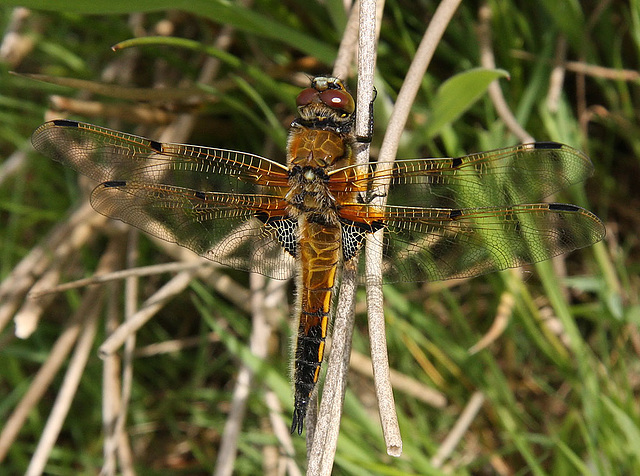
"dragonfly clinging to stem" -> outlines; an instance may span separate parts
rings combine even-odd
[[[589,159],[578,150],[555,142],[531,143],[454,158],[429,158],[397,160],[389,171],[376,171],[376,163],[357,166],[353,159],[355,105],[342,80],[330,77],[317,77],[296,97],[299,116],[291,125],[287,147],[287,166],[258,155],[232,150],[159,142],[89,124],[66,120],[47,121],[34,132],[31,142],[38,151],[100,182],[91,195],[91,205],[100,213],[123,221],[167,241],[177,243],[206,258],[238,269],[251,270],[279,279],[287,278],[293,268],[296,276],[298,329],[294,369],[295,402],[291,432],[302,433],[306,411],[318,380],[325,347],[333,291],[340,265],[355,258],[367,235],[384,228],[384,250],[389,280],[422,281],[466,277],[540,261],[595,243],[605,236],[604,224],[592,213],[575,205],[539,202],[554,192],[587,178],[594,169]],[[390,186],[386,205],[373,205],[374,188],[380,180],[388,180]]]

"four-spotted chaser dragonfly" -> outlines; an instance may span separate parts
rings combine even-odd
[[[319,76],[296,97],[300,117],[292,122],[287,147],[287,166],[251,153],[190,145],[163,143],[89,124],[65,120],[48,121],[35,131],[31,140],[38,151],[100,182],[91,195],[91,204],[99,213],[124,221],[162,239],[182,245],[204,257],[226,265],[282,279],[296,269],[299,325],[294,370],[295,401],[291,432],[301,433],[309,401],[316,385],[323,356],[334,283],[341,264],[354,258],[367,235],[383,228],[389,280],[421,281],[465,277],[540,261],[600,241],[606,232],[602,223],[593,213],[574,205],[536,202],[563,188],[589,177],[593,168],[589,158],[571,147],[553,142],[532,143],[454,158],[429,158],[398,160],[390,170],[376,173],[376,164],[353,165],[355,102],[340,79]],[[379,180],[389,179],[388,206],[373,205],[374,187]]]

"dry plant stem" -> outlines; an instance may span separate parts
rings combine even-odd
[[[69,87],[87,92],[91,92],[108,97],[132,101],[164,103],[171,101],[183,101],[194,97],[198,97],[204,99],[212,99],[209,94],[196,87],[191,87],[171,88],[167,87],[157,88],[137,88],[67,77],[59,77],[40,74],[14,73],[19,76],[26,77],[38,81]]]
[[[504,97],[498,80],[494,80],[489,86],[488,91],[490,97],[499,116],[511,132],[522,142],[531,142],[535,140],[519,123],[511,111]],[[479,11],[479,25],[478,32],[480,51],[480,59],[483,67],[489,69],[494,69],[496,66],[492,48],[491,27],[490,23],[491,17],[491,10],[487,5],[483,5]]]
[[[308,475],[324,475],[331,474],[336,450],[345,391],[355,318],[355,294],[357,286],[357,258],[344,265],[334,320],[332,339],[317,425],[313,425],[315,405],[311,403],[307,418]],[[353,6],[350,15],[349,24],[353,25],[353,17],[359,18],[358,65],[358,94],[356,102],[356,136],[363,130],[359,126],[364,120],[367,125],[363,137],[368,131],[368,107],[370,100],[366,103],[360,102],[367,97],[363,93],[368,87],[370,99],[373,92],[373,72],[375,61],[375,49],[374,44],[376,8],[376,0],[363,0]],[[354,54],[345,53],[346,45],[355,46],[351,36],[356,32],[351,28],[345,32],[341,47],[342,53],[339,58],[346,62],[337,63],[334,68],[334,76],[348,72],[347,58],[352,58]],[[366,162],[368,158],[368,149],[363,156],[360,148],[356,148],[356,163]],[[363,51],[362,35],[371,36],[372,40],[364,42],[371,51]],[[371,63],[363,69],[363,62]]]
[[[9,320],[13,317],[18,307],[24,300],[24,296],[37,278],[48,269],[55,253],[55,259],[59,259],[76,249],[75,246],[67,246],[71,240],[77,236],[75,229],[82,224],[91,227],[104,220],[102,216],[95,213],[87,203],[75,212],[67,221],[55,228],[43,242],[43,244],[36,247],[25,257],[18,264],[0,285],[0,330],[4,329]]]
[[[496,317],[488,333],[477,343],[469,349],[471,355],[485,348],[498,338],[507,327],[515,302],[515,298],[512,291],[506,289],[501,296]],[[509,130],[522,142],[531,142],[535,140],[519,123],[511,111],[504,98],[498,81],[496,79],[489,87],[489,95],[498,114]],[[481,64],[486,68],[495,68],[495,61],[492,48],[491,30],[490,26],[491,14],[490,8],[485,5],[480,8],[479,14],[480,24],[478,33],[481,53]],[[509,274],[510,278],[516,280],[522,280],[521,270],[512,270]]]
[[[49,296],[39,300],[26,300],[14,316],[15,330],[15,335],[23,340],[30,337],[37,327],[40,319],[45,310],[53,300],[53,296]],[[62,272],[62,268],[65,263],[57,259],[52,265],[38,280],[33,287],[36,292],[40,289],[44,288],[48,288],[55,285],[59,282]]]
[[[64,283],[47,289],[43,289],[36,292],[30,291],[29,298],[38,298],[50,294],[63,292],[72,289],[82,288],[91,285],[106,283],[131,277],[138,277],[156,275],[178,271],[193,270],[201,268],[210,263],[198,260],[190,262],[173,262],[139,267],[129,268],[99,275],[96,274],[88,278],[81,279]]]
[[[359,0],[352,8],[338,52],[333,73],[334,76],[340,78],[348,78],[351,74],[350,67],[354,60],[357,60],[356,55],[358,51],[359,32],[362,30],[361,17],[359,13]],[[380,19],[381,21],[385,0],[376,1],[376,8],[375,35],[376,41],[379,36],[380,28]],[[358,92],[360,89],[360,85],[358,85]]]
[[[166,111],[158,107],[154,107],[146,105],[129,105],[117,103],[110,104],[97,101],[91,101],[75,99],[55,95],[50,98],[51,106],[57,111],[64,111],[65,113],[76,114],[88,117],[99,117],[105,119],[109,119],[124,120],[144,125],[160,125],[167,124],[175,119],[175,114]]]
[[[428,404],[436,408],[444,408],[447,402],[445,396],[440,392],[432,388],[393,369],[390,369],[389,376],[392,387],[397,391],[402,392]],[[350,359],[350,369],[363,375],[369,377],[373,377],[372,364],[370,359],[356,351],[352,351]]]
[[[179,273],[150,297],[148,298],[138,311],[128,320],[117,328],[114,332],[100,347],[99,351],[101,356],[106,356],[116,351],[122,346],[127,338],[131,333],[135,332],[141,327],[163,307],[165,303],[184,290],[197,272],[192,270]]]
[[[616,81],[637,81],[640,77],[640,72],[628,69],[619,69],[609,68],[597,65],[593,65],[578,61],[564,61],[561,65],[567,71],[585,75],[596,78],[601,78]],[[517,50],[512,50],[511,56],[518,59],[537,62],[542,61],[550,64],[554,63],[550,60],[545,58],[541,58],[529,52]]]
[[[104,437],[103,450],[104,457],[101,476],[115,476],[117,469],[117,452],[120,442],[117,425],[118,416],[122,413],[122,407],[120,373],[120,358],[118,354],[113,354],[104,359],[103,369],[102,400],[102,416]],[[107,335],[117,328],[120,313],[116,303],[120,302],[118,289],[114,283],[110,283],[106,288],[108,299],[106,308],[105,329]],[[120,256],[124,255],[125,244],[124,237],[118,240],[118,251]],[[128,474],[125,470],[121,474]],[[119,261],[123,261],[122,257]]]
[[[291,476],[299,476],[302,474],[293,457],[295,451],[293,445],[288,425],[282,417],[283,411],[280,401],[275,393],[270,390],[266,390],[265,395],[265,402],[269,410],[269,416],[274,435],[275,435],[280,445],[280,465],[278,474],[287,474]]]
[[[189,348],[196,347],[202,344],[203,338],[199,335],[194,335],[194,336],[178,339],[159,342],[142,347],[137,348],[134,354],[134,358],[140,358],[172,353],[176,353]],[[204,336],[207,343],[215,343],[220,341],[219,335],[213,331]]]
[[[393,166],[400,138],[405,126],[415,96],[438,43],[461,0],[444,0],[439,5],[419,46],[414,59],[410,67],[390,118],[380,152],[378,170],[387,171]],[[367,278],[367,300],[369,312],[369,328],[372,351],[372,356],[376,355],[380,356],[380,361],[374,361],[374,379],[388,379],[388,367],[386,351],[386,340],[384,336],[384,323],[382,285],[382,257],[383,229],[367,239],[365,270]],[[402,453],[402,445],[391,389],[376,385],[381,418],[388,454],[398,456]],[[376,190],[373,205],[384,206],[389,183],[380,183],[380,188]]]
[[[133,363],[136,344],[136,334],[132,333],[125,341],[122,370],[122,381],[119,412],[115,421],[114,430],[114,436],[117,440],[117,452],[120,469],[123,475],[128,476],[135,474],[133,467],[133,456],[127,433],[125,430],[127,414],[133,386]],[[139,277],[131,276],[125,279],[125,321],[130,320],[135,315],[137,308],[139,285]],[[127,249],[126,263],[127,267],[134,267],[137,263],[140,232],[132,228],[128,234],[129,239]]]
[[[231,408],[224,429],[213,474],[217,476],[228,476],[233,474],[237,452],[237,442],[241,429],[246,409],[246,405],[253,379],[253,373],[248,365],[243,364],[240,369],[233,394]],[[265,277],[255,273],[250,274],[252,320],[252,331],[250,339],[250,351],[257,357],[263,360],[266,358],[268,348],[267,344],[272,332],[271,326],[268,324],[265,313]]]
[[[502,293],[495,317],[490,328],[484,336],[474,345],[468,349],[469,354],[472,355],[486,348],[501,336],[504,331],[507,327],[512,315],[513,309],[515,305],[515,297],[512,291],[507,290]],[[517,275],[514,279],[520,279]]]
[[[49,387],[55,376],[67,357],[77,339],[81,329],[84,316],[77,312],[69,322],[53,346],[47,359],[37,372],[27,391],[5,423],[0,436],[0,462],[2,462],[31,411],[40,400]]]
[[[41,475],[66,417],[80,380],[90,353],[97,329],[98,320],[102,306],[103,290],[97,287],[87,292],[78,310],[75,315],[84,317],[84,325],[61,387],[59,391],[37,447],[26,472],[28,476]],[[116,265],[117,247],[114,241],[112,241],[101,259],[98,268],[101,271],[113,269]]]
[[[449,434],[431,460],[431,464],[436,468],[440,468],[445,460],[449,457],[467,430],[481,408],[484,401],[484,395],[480,392],[474,392],[462,413]]]
[[[563,35],[558,38],[554,60],[554,66],[550,76],[549,85],[549,89],[547,95],[546,103],[548,110],[552,113],[556,113],[558,110],[558,105],[563,88],[565,75],[566,70],[564,66],[564,62],[566,58],[567,46],[567,40]]]
[[[120,357],[115,353],[104,359],[103,370],[102,397],[102,420],[104,436],[103,451],[103,465],[100,474],[102,476],[115,476],[117,468],[116,454],[118,443],[115,423],[121,406],[120,395],[121,391],[120,378]],[[120,301],[115,283],[111,283],[106,286],[107,297],[107,308],[105,322],[105,330],[107,335],[117,327],[119,313],[116,304]]]
[[[59,434],[67,415],[90,353],[97,329],[100,306],[96,306],[100,299],[96,296],[91,296],[89,292],[80,310],[85,311],[86,319],[84,328],[78,340],[77,346],[71,360],[64,380],[48,419],[39,442],[25,474],[29,476],[41,475]],[[94,293],[102,295],[101,290]]]

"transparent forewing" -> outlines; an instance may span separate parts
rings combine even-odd
[[[387,206],[377,212],[384,216],[385,230],[384,252],[386,260],[387,281],[430,281],[473,276],[492,271],[515,267],[548,259],[557,255],[590,245],[602,239],[605,233],[604,226],[594,214],[577,206],[561,204],[528,204],[515,206],[462,209],[433,209]]]
[[[469,208],[499,206],[536,202],[570,185],[584,180],[592,174],[593,167],[588,157],[579,151],[563,144],[551,142],[539,142],[452,158],[396,160],[392,169],[386,172],[376,172],[375,164],[366,165],[366,173],[356,174],[356,180],[349,180],[348,169],[341,169],[330,174],[333,189],[339,189],[344,186],[355,191],[373,191],[378,184],[389,180],[390,186],[388,204],[440,208]]]
[[[91,205],[104,215],[124,221],[162,239],[180,244],[211,260],[243,270],[252,270],[277,278],[288,278],[292,262],[291,256],[278,244],[278,240],[292,240],[282,236],[282,230],[263,225],[267,220],[286,215],[283,198],[288,177],[287,169],[278,163],[256,155],[228,150],[159,142],[88,124],[60,120],[45,123],[33,133],[32,142],[36,150],[102,183],[93,191]]]
[[[284,209],[284,202],[273,196],[228,194],[217,192],[202,192],[165,185],[151,185],[132,182],[109,181],[97,186],[91,197],[91,204],[99,212],[107,216],[122,220],[166,241],[177,243],[206,258],[238,269],[251,270],[279,279],[290,277],[294,259],[279,246],[275,230],[256,218],[256,214],[269,210],[276,213]]]
[[[130,181],[153,184],[158,183],[197,190],[242,193],[255,192],[255,186],[280,187],[287,185],[287,168],[278,163],[257,155],[229,150],[170,143],[162,143],[137,136],[88,124],[64,120],[46,122],[33,133],[32,142],[36,150],[62,163],[99,182],[116,181]]]

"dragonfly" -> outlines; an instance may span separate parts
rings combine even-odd
[[[99,182],[89,198],[94,209],[169,242],[177,243],[214,262],[280,279],[296,275],[298,328],[294,360],[294,408],[290,433],[302,434],[305,417],[319,378],[336,280],[343,265],[354,259],[368,236],[383,240],[386,281],[432,281],[466,277],[537,262],[599,242],[605,235],[605,227],[595,214],[576,205],[541,202],[546,197],[592,175],[593,166],[589,158],[577,149],[555,142],[537,142],[452,158],[397,159],[391,168],[380,169],[374,161],[361,166],[354,163],[354,134],[355,104],[342,79],[319,76],[296,97],[299,116],[292,122],[287,142],[287,165],[249,152],[174,143],[164,143],[94,125],[68,120],[52,120],[34,131],[31,142],[37,151]],[[383,181],[389,182],[385,205],[379,205],[377,187]]]

